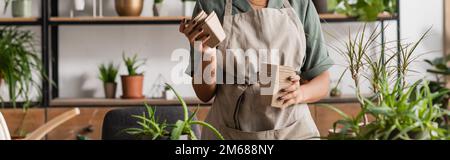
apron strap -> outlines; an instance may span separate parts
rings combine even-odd
[[[232,14],[233,0],[226,0],[225,11],[225,16],[231,16]]]
[[[283,0],[283,4],[284,8],[292,8],[291,4],[290,4],[289,0]]]

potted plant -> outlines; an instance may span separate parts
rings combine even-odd
[[[32,0],[5,0],[4,12],[6,12],[8,6],[11,4],[12,8],[12,16],[15,17],[32,17]]]
[[[34,47],[36,43],[33,32],[19,29],[18,27],[4,27],[0,29],[0,74],[3,80],[3,85],[7,86],[8,93],[7,97],[15,109],[18,105],[17,102],[22,101],[24,102],[22,106],[24,113],[23,119],[15,133],[18,136],[22,136],[26,133],[23,128],[28,110],[32,103],[35,99],[31,97],[31,93],[35,91],[38,95],[42,95],[39,82],[46,78],[42,70],[42,64],[37,52]],[[0,101],[4,102],[6,97],[0,96]]]
[[[114,65],[113,61],[108,64],[101,64],[99,67],[99,72],[100,74],[99,79],[103,82],[105,95],[106,98],[112,99],[116,98],[116,91],[117,85],[116,80],[118,73],[119,67]]]
[[[174,93],[181,104],[183,109],[184,119],[178,121],[174,124],[158,123],[158,120],[154,117],[155,110],[150,107],[146,105],[148,112],[148,116],[142,115],[134,115],[133,117],[142,121],[137,122],[142,128],[136,128],[126,129],[127,133],[137,136],[144,137],[148,137],[143,139],[148,139],[157,140],[155,139],[164,140],[185,140],[187,136],[187,138],[191,140],[197,140],[197,138],[193,131],[191,127],[193,125],[199,125],[211,130],[220,140],[224,140],[223,136],[219,132],[218,130],[211,125],[207,123],[202,121],[198,121],[194,120],[194,118],[198,112],[198,108],[192,115],[189,115],[188,108],[185,102],[177,92],[173,88],[173,87],[168,84],[166,84]],[[171,127],[171,131],[165,130]]]
[[[397,4],[397,0],[376,0],[372,1],[362,0],[332,0],[336,2],[331,2],[337,4],[335,9],[334,9],[337,13],[344,14],[351,17],[355,17],[362,21],[375,21],[378,17],[379,14],[386,12],[391,14],[392,15],[396,13]]]
[[[140,137],[144,140],[165,140],[169,139],[169,133],[167,130],[168,126],[166,122],[160,123],[158,121],[155,116],[155,109],[145,104],[148,114],[142,113],[142,115],[132,115],[132,117],[140,121],[136,122],[139,124],[140,128],[130,128],[123,130],[127,133],[131,135]]]
[[[154,1],[153,10],[153,15],[156,16],[160,16],[161,14],[162,7],[163,5],[163,1],[165,0],[156,0]]]
[[[348,116],[343,112],[331,106],[327,106],[343,116],[343,119],[335,122],[331,134],[325,138],[330,139],[386,140],[437,139],[450,139],[450,132],[446,124],[441,123],[443,118],[450,114],[448,110],[440,108],[440,104],[435,104],[432,99],[449,93],[449,91],[443,91],[431,92],[428,82],[421,80],[410,84],[405,80],[409,70],[409,65],[418,57],[414,55],[415,50],[424,38],[428,31],[420,38],[417,42],[405,45],[400,45],[400,53],[393,51],[389,54],[385,48],[379,55],[373,55],[368,52],[369,49],[379,45],[375,41],[383,30],[379,31],[379,26],[371,32],[367,34],[365,26],[355,37],[349,36],[349,40],[345,43],[346,49],[335,49],[346,58],[347,63],[347,67],[351,74],[356,87],[356,93],[362,110],[354,117]],[[372,87],[373,96],[368,98],[361,94],[360,89],[359,82],[363,78],[367,79]],[[368,122],[367,117],[373,117],[374,121]],[[397,65],[397,55],[400,65]]]
[[[184,16],[192,16],[193,13],[195,8],[196,2],[196,0],[182,0],[183,6],[183,12]]]
[[[144,4],[144,0],[115,0],[115,7],[117,12],[119,16],[140,16],[142,12]]]
[[[141,99],[145,98],[143,95],[143,84],[144,76],[142,73],[138,73],[139,68],[145,65],[145,60],[138,60],[136,53],[133,57],[126,57],[124,53],[123,56],[123,60],[126,66],[128,73],[128,75],[121,75],[123,93],[122,98],[127,99]]]

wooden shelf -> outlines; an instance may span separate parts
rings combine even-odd
[[[40,18],[35,17],[32,17],[28,18],[0,18],[0,25],[40,25]]]
[[[357,22],[358,20],[357,18],[351,17],[345,16],[347,15],[337,14],[330,13],[328,14],[320,14],[320,18],[322,22]],[[398,16],[393,15],[384,13],[378,16],[378,21],[390,20],[394,20],[398,19]]]
[[[103,25],[138,24],[178,24],[184,19],[190,19],[190,17],[180,16],[173,16],[151,17],[121,17],[115,16],[117,17],[77,17],[73,18],[67,17],[54,17],[50,18],[50,24],[53,25],[100,25],[105,24]],[[320,18],[322,22],[351,22],[356,21],[358,19],[339,14],[320,14]],[[393,20],[398,17],[387,14],[380,14],[378,20]]]
[[[54,17],[50,18],[50,24],[53,25],[69,25],[96,24],[178,24],[184,19],[190,17],[176,16],[168,16],[164,17],[77,17],[73,18],[67,17]]]
[[[138,106],[142,106],[146,103],[151,106],[181,106],[178,100],[153,99],[139,99],[135,100],[131,99],[113,99],[91,98],[59,98],[51,101],[50,106],[55,107],[117,107]],[[331,104],[342,103],[354,103],[358,102],[356,98],[348,96],[350,97],[347,97],[326,98],[314,104],[333,103]],[[185,101],[188,106],[211,106],[213,101],[206,103],[201,101],[196,98],[185,98]]]
[[[55,107],[111,107],[115,107],[138,106],[142,106],[146,103],[151,106],[181,106],[178,100],[153,99],[110,99],[92,98],[70,99],[62,98],[58,98],[60,99],[55,99],[51,101],[50,106]],[[188,106],[210,106],[212,103],[204,103],[197,99],[193,98],[185,98],[185,101]]]

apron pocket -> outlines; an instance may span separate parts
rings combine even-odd
[[[246,132],[231,128],[222,125],[222,135],[228,140],[303,140],[310,139],[314,138],[318,136],[317,128],[315,127],[314,121],[313,123],[314,125],[308,125],[309,121],[296,121],[287,127],[282,129],[274,130],[263,131],[253,132]]]

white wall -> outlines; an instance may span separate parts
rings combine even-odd
[[[177,63],[170,61],[171,54],[175,49],[182,48],[188,48],[188,44],[182,34],[178,33],[178,26],[174,25],[163,25],[159,26],[67,26],[61,27],[60,36],[60,93],[61,97],[99,97],[103,96],[101,83],[97,78],[97,65],[104,62],[110,61],[121,62],[121,55],[123,51],[130,54],[137,53],[142,57],[147,59],[145,88],[147,92],[158,75],[162,74],[166,79],[170,79],[170,70]],[[422,57],[422,59],[436,57],[442,55],[443,21],[443,0],[408,0],[408,3],[404,2],[401,4],[402,32],[402,38],[407,40],[414,41],[424,32],[430,27],[433,27],[431,34],[419,48],[417,53],[432,51],[437,51]],[[324,30],[340,37],[345,40],[344,36],[348,29],[355,30],[361,23],[351,23],[341,24],[324,24]],[[166,6],[164,15],[181,15],[181,0],[165,0],[165,6]],[[177,85],[176,87],[184,96],[189,97],[195,96],[189,84],[184,85]],[[116,15],[112,0],[104,0],[106,4],[105,16],[111,16]],[[67,0],[60,3],[60,12],[61,16],[68,16],[71,5]],[[387,33],[388,41],[396,38],[396,26],[395,22],[391,22]],[[343,87],[344,94],[353,94],[350,78],[348,78],[344,80]],[[344,70],[340,67],[335,67],[331,69],[332,77],[333,81],[337,81],[339,74]],[[152,12],[151,10],[152,0],[147,0],[143,14],[145,16],[151,16]],[[426,65],[422,63],[414,65],[414,68],[425,74]],[[332,57],[338,62],[341,62],[337,53],[331,52]],[[328,36],[327,43],[337,43]],[[90,7],[88,4],[87,8],[88,12],[80,15],[89,15]],[[36,15],[40,12],[37,6],[34,12]],[[411,79],[423,77],[414,75]],[[121,73],[125,73],[124,67],[122,67]],[[186,75],[185,79],[189,79]]]

